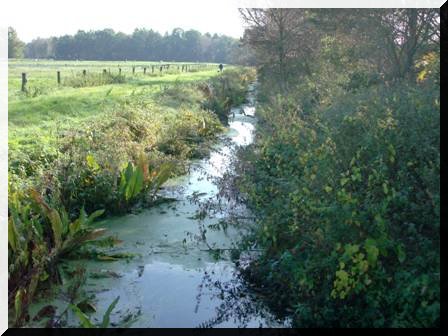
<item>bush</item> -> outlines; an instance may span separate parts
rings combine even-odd
[[[213,78],[207,86],[202,85],[200,86],[207,98],[201,106],[205,109],[210,110],[217,114],[218,118],[223,124],[227,124],[228,120],[228,116],[232,107],[240,105],[244,103],[246,99],[248,85],[255,80],[255,69],[246,68],[244,69],[229,69],[224,71],[217,77]]]
[[[286,308],[294,312],[294,325],[300,327],[319,326],[330,327],[434,327],[440,324],[440,117],[439,92],[436,86],[421,86],[410,83],[397,83],[393,86],[375,85],[333,98],[333,103],[328,105],[318,104],[304,112],[300,107],[300,100],[279,97],[259,110],[260,119],[258,140],[243,156],[250,164],[240,186],[259,222],[259,229],[254,239],[267,250],[260,260],[253,263],[246,273],[251,280],[265,287],[270,294],[271,305],[284,312]]]

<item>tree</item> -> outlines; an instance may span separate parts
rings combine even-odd
[[[440,11],[436,8],[424,8],[420,9],[410,8],[400,9],[373,9],[367,10],[363,9],[351,10],[325,10],[320,12],[320,22],[325,29],[327,33],[337,31],[345,35],[357,44],[356,48],[366,60],[375,65],[380,73],[384,74],[390,79],[399,79],[415,75],[414,67],[416,59],[429,51],[437,51],[440,47]]]
[[[240,13],[245,21],[249,26],[244,33],[244,41],[255,49],[262,68],[270,68],[283,89],[286,90],[289,80],[293,74],[291,70],[297,66],[299,58],[304,70],[310,74],[308,61],[312,60],[313,51],[319,40],[319,30],[314,28],[310,19],[311,11],[302,9],[271,8],[273,9],[240,9]]]
[[[24,55],[27,58],[54,58],[53,39],[51,38],[38,38],[33,40],[25,46]]]
[[[334,41],[331,50],[342,49],[345,57],[351,57],[354,62],[360,60],[372,67],[386,80],[394,80],[414,76],[416,72],[415,65],[416,61],[429,51],[438,51],[440,47],[440,9],[294,9],[270,8],[272,9],[240,9],[240,13],[248,26],[244,35],[244,41],[256,51],[260,69],[267,68],[286,90],[289,79],[298,74],[310,77],[314,73],[313,66],[316,62],[316,55],[323,55],[320,51],[327,41]],[[332,59],[337,63],[337,55]]]
[[[25,45],[18,37],[18,36],[14,28],[10,27],[8,27],[8,58],[22,58],[23,56],[23,52]]]
[[[179,27],[172,30],[171,34],[167,33],[163,36],[156,31],[144,29],[134,29],[130,35],[108,29],[93,31],[79,31],[74,35],[67,35],[45,39],[37,38],[26,45],[25,57],[36,58],[46,58],[53,57],[57,59],[104,60],[129,60],[158,61],[162,60],[171,61],[187,61],[192,62],[201,61],[227,63],[244,61],[238,54],[244,50],[238,47],[238,40],[227,36],[212,35],[208,33],[203,35],[199,32],[194,30],[185,31]]]

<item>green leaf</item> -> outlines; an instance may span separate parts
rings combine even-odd
[[[125,200],[129,200],[139,194],[143,187],[144,178],[143,171],[140,167],[136,167],[132,174],[127,182],[125,193]]]
[[[79,230],[81,226],[81,222],[79,218],[78,218],[69,225],[69,231],[72,236],[76,234]]]
[[[104,209],[94,211],[92,214],[91,213],[87,219],[86,224],[87,225],[89,225],[93,223],[95,219],[101,216],[105,211]]]
[[[76,306],[84,313],[92,313],[96,312],[96,308],[92,302],[87,298],[78,303],[77,304]]]
[[[100,168],[100,167],[93,156],[94,155],[88,154],[86,157],[87,164],[90,169],[95,170],[99,170]]]
[[[96,328],[96,327],[82,311],[76,306],[72,304],[69,304],[69,306],[75,314],[79,319],[82,327],[87,328]]]
[[[101,325],[101,328],[105,328],[109,326],[110,320],[110,315],[112,311],[115,307],[120,297],[118,296],[110,305],[104,315],[103,318]]]
[[[135,182],[133,195],[134,197],[139,194],[142,189],[143,189],[144,177],[144,173],[141,167],[137,167],[134,174],[135,176]]]
[[[127,181],[126,180],[126,175],[124,171],[122,171],[120,177],[119,189],[119,193],[122,195],[124,195]]]
[[[388,194],[389,190],[386,182],[385,181],[382,185],[384,194]]]
[[[49,213],[47,214],[52,226],[53,236],[56,248],[60,248],[62,243],[62,237],[63,227],[61,219],[59,214],[55,209],[51,209]]]
[[[399,244],[397,247],[397,254],[399,262],[402,263],[404,262],[406,258],[406,254],[404,250],[403,244]]]
[[[15,311],[15,318],[17,322],[21,316],[22,312],[22,302],[24,297],[24,293],[22,288],[21,288],[16,292],[14,305]]]
[[[379,250],[376,245],[376,241],[374,239],[368,238],[365,242],[365,249],[367,253],[367,260],[370,265],[375,265],[379,254]]]
[[[169,179],[173,170],[174,166],[173,164],[168,162],[161,165],[157,174],[153,181],[153,192],[156,193],[161,186]]]
[[[65,235],[67,234],[67,231],[69,231],[69,225],[70,227],[69,221],[69,217],[67,211],[64,211],[66,210],[62,208],[59,212],[60,212],[61,221],[62,225],[62,234]]]
[[[98,260],[105,261],[115,261],[119,260],[119,258],[111,257],[113,256],[103,255],[98,255],[97,258]]]
[[[125,179],[127,183],[131,178],[134,172],[134,168],[132,162],[128,162],[128,164],[125,171]]]
[[[127,201],[133,197],[134,188],[136,181],[136,176],[137,175],[133,174],[130,179],[127,183],[125,191],[125,198]]]
[[[103,235],[106,231],[106,229],[104,228],[98,228],[100,229],[95,229],[91,231],[87,232],[81,237],[78,238],[78,243],[80,243],[86,241],[95,239]]]
[[[31,196],[34,200],[40,207],[43,213],[49,218],[53,232],[53,236],[56,248],[60,248],[62,244],[62,240],[63,226],[59,213],[54,209],[50,208],[46,202],[42,198],[42,197],[35,189],[30,190]]]
[[[19,242],[18,238],[17,229],[16,229],[14,221],[12,217],[10,217],[8,221],[8,241],[11,248],[14,252],[17,252],[19,246]]]

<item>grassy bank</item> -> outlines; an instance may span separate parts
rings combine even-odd
[[[88,78],[74,74],[70,81],[54,86],[52,75],[56,68],[41,63],[41,82],[29,83],[28,93],[21,93],[16,81],[17,73],[28,71],[30,79],[32,71],[12,64],[10,68],[9,105],[9,175],[8,179],[9,215],[9,304],[15,307],[15,325],[22,325],[27,319],[26,307],[39,287],[58,280],[57,260],[68,257],[82,245],[89,244],[106,232],[91,225],[97,216],[124,213],[135,207],[149,206],[157,201],[157,191],[169,177],[184,173],[190,159],[206,156],[209,146],[224,128],[219,119],[228,112],[228,108],[244,99],[245,88],[253,76],[249,69],[228,67],[222,74],[215,69],[204,69],[192,72],[177,72],[177,68],[161,75],[125,74],[118,80],[105,78],[108,74]],[[114,244],[113,239],[107,238],[103,244]],[[90,66],[90,62],[79,67],[84,68]]]

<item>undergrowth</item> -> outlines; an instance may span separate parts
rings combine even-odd
[[[314,82],[303,81],[286,95],[271,95],[269,78],[261,79],[260,105],[257,111],[259,118],[256,141],[241,153],[240,177],[237,183],[249,206],[257,218],[258,228],[250,240],[267,251],[245,271],[246,276],[262,290],[271,306],[282,314],[291,314],[295,327],[434,327],[440,324],[440,97],[436,72],[429,75],[416,82],[403,80],[392,83],[357,83],[356,90],[335,84],[333,77],[326,77],[328,82],[321,81],[320,96],[316,99]]]

